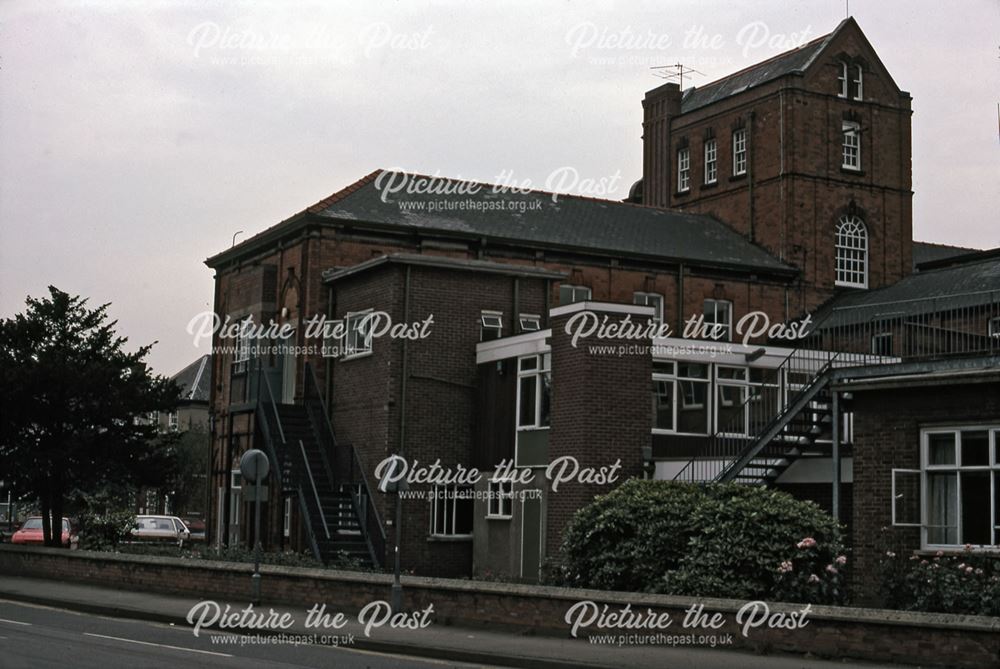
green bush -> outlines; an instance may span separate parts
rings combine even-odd
[[[1000,616],[1000,559],[974,553],[968,545],[963,555],[944,555],[941,551],[929,558],[916,555],[903,556],[887,550],[880,562],[882,597],[886,606],[903,610],[977,615]]]
[[[836,604],[845,600],[844,571],[846,560],[838,524],[816,505],[769,488],[732,484],[695,485],[660,481],[632,480],[580,510],[567,528],[559,569],[550,570],[550,582],[581,587],[711,597],[751,598]]]
[[[92,550],[114,550],[123,542],[129,539],[135,526],[135,513],[126,503],[110,493],[98,493],[93,495],[81,495],[83,509],[78,517],[78,535],[80,539],[80,548]]]

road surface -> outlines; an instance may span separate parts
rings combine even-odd
[[[429,669],[466,668],[481,666],[328,646],[283,644],[240,645],[241,636],[226,633],[202,631],[197,639],[187,627],[90,615],[0,599],[0,667],[8,669],[132,669],[139,667],[154,669],[250,668],[273,669],[310,668],[377,669],[404,668]]]

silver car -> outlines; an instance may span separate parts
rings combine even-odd
[[[131,533],[134,541],[167,542],[176,543],[181,546],[190,539],[190,532],[181,519],[175,516],[155,515],[138,515],[136,519],[136,526]]]

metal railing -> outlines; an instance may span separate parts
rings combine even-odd
[[[783,461],[795,446],[789,427],[799,415],[808,414],[815,397],[823,390],[833,370],[960,356],[1000,356],[1000,291],[975,291],[941,297],[843,306],[824,311],[801,347],[792,351],[777,368],[756,370],[762,376],[741,386],[712,383],[717,430],[673,479],[684,481],[725,481],[733,479],[749,466],[763,481],[772,465]],[[736,400],[724,397],[722,388],[731,393],[744,393]]]
[[[374,564],[382,567],[385,562],[386,535],[365,471],[356,448],[350,444],[341,445],[337,441],[312,365],[307,361],[305,365],[305,374],[303,398],[317,437],[320,441],[320,449],[323,453],[324,463],[330,473],[330,480],[334,489],[347,487],[353,507]],[[328,453],[333,460],[333,465],[329,464]]]
[[[275,477],[284,484],[283,470],[292,473],[290,478],[299,500],[300,511],[304,518],[314,518],[317,513],[322,516],[323,511],[320,505],[311,505],[303,484],[301,473],[303,469],[302,463],[296,466],[296,460],[302,461],[295,457],[294,449],[289,448],[272,389],[262,365],[258,359],[256,372],[257,378],[257,400],[255,414],[263,436],[264,447],[275,468]],[[310,549],[317,560],[321,560],[321,553],[311,522],[305,522],[306,536]],[[314,481],[308,481],[314,486]]]

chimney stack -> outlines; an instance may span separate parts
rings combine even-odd
[[[681,92],[678,83],[667,83],[646,93],[642,103],[644,111],[643,128],[643,204],[660,207],[670,207],[671,170],[672,160],[670,148],[671,120],[681,113]]]

